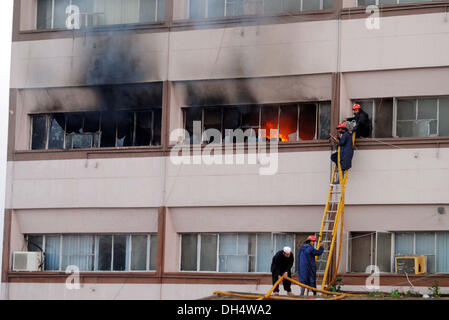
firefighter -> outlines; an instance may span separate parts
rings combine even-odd
[[[272,260],[271,268],[273,285],[278,281],[280,277],[284,278],[283,283],[284,290],[286,291],[289,296],[292,296],[293,294],[291,290],[291,283],[285,278],[290,277],[291,279],[291,269],[293,265],[294,259],[293,255],[291,252],[291,248],[286,246],[280,251],[276,253]],[[273,291],[275,295],[279,295],[279,284]]]
[[[337,126],[337,131],[340,136],[330,136],[339,144],[336,146],[341,148],[340,156],[340,162],[342,171],[349,170],[352,166],[352,160],[354,152],[353,151],[352,137],[347,127],[346,123],[342,123]],[[338,151],[331,155],[331,160],[336,163],[338,162]]]
[[[344,119],[345,123],[347,121],[354,121],[355,119],[355,125],[352,132],[356,132],[356,138],[365,137],[369,137],[371,136],[372,126],[371,120],[369,119],[369,115],[363,110],[359,104],[354,104],[353,108],[354,116],[354,117]]]
[[[311,235],[307,239],[304,245],[300,249],[298,255],[298,278],[299,282],[312,287],[316,288],[316,266],[315,257],[321,255],[324,251],[324,247],[320,246],[319,251],[314,248],[315,243],[317,240],[315,236]],[[301,291],[300,295],[304,295],[305,289],[304,287],[301,287]],[[312,294],[316,295],[315,290]]]

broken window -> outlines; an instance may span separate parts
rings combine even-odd
[[[205,108],[204,111],[204,140],[203,142],[207,144],[212,143],[221,143],[221,140],[215,141],[213,136],[207,136],[206,132],[213,129],[217,130],[221,135],[222,133],[222,108],[217,107],[213,107],[211,108]]]
[[[97,250],[97,270],[102,271],[111,271],[112,247],[112,236],[109,236],[105,235],[103,236],[99,236],[97,240],[98,249]]]
[[[317,104],[300,104],[299,131],[299,137],[301,141],[307,141],[315,139],[316,135],[317,123]]]
[[[184,109],[185,130],[188,132],[190,140],[190,144],[200,144],[202,140],[202,127],[203,113],[203,109],[199,107],[192,107]]]
[[[371,121],[372,127],[371,137],[380,138],[385,138],[392,137],[393,127],[393,99],[382,98],[380,99],[358,100],[353,101],[353,104],[359,104],[365,112],[367,112]]]
[[[134,112],[124,111],[122,112],[117,112],[117,147],[128,147],[134,145],[134,124],[135,120],[134,116]]]
[[[100,124],[100,117],[98,113],[79,113],[77,114],[68,114],[66,118],[66,149],[85,149],[94,147],[98,146],[98,140]]]
[[[281,105],[280,108],[279,134],[279,137],[282,142],[293,142],[299,140],[298,132],[299,116],[298,118],[299,113],[299,109],[298,105],[294,104],[295,105]]]
[[[32,116],[32,140],[31,144],[32,150],[39,150],[46,149],[47,141],[47,116],[45,115],[36,115]]]
[[[27,250],[30,252],[43,252],[44,250],[43,240],[43,236],[38,236],[32,235],[34,236],[28,236],[27,239]]]
[[[320,103],[319,108],[319,139],[326,140],[330,138],[331,115],[331,104],[330,102],[328,103]]]
[[[271,134],[271,130],[275,130],[279,133],[279,106],[275,105],[277,106],[263,106],[261,109],[261,129],[265,129],[266,131],[266,137],[268,141],[272,139],[279,139],[279,136],[277,132],[272,138]]]

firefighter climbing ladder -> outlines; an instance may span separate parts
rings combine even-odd
[[[344,218],[345,194],[348,177],[348,169],[344,173],[341,167],[341,150],[339,146],[338,151],[338,161],[333,167],[328,197],[325,208],[319,235],[317,247],[323,246],[324,250],[323,254],[317,258],[317,273],[322,275],[323,279],[321,289],[312,288],[293,279],[287,278],[288,281],[313,291],[319,292],[325,295],[334,295],[339,299],[349,296],[364,296],[364,294],[353,294],[338,292],[332,292],[328,291],[335,282],[340,264]],[[221,295],[235,296],[237,297],[261,300],[270,298],[273,291],[282,280],[281,277],[264,297],[232,293],[214,292],[214,294]],[[333,270],[333,258],[337,258],[335,266],[335,270]],[[355,132],[352,138],[353,146],[355,143]],[[338,232],[339,233],[338,242],[338,250],[336,250],[337,240]],[[295,300],[302,300],[297,298],[291,298]]]
[[[348,169],[344,173],[341,167],[341,155],[339,146],[338,151],[338,160],[334,167],[331,180],[328,197],[325,208],[319,235],[317,246],[318,249],[321,245],[325,248],[323,254],[317,258],[317,273],[322,275],[322,290],[330,288],[336,279],[340,262],[342,238],[344,219],[345,194],[348,176]],[[333,259],[336,250],[338,231],[340,225],[339,245],[338,252],[336,256],[337,260],[335,266],[335,270],[332,269],[333,265]],[[353,146],[355,142],[355,134],[353,134],[352,140]],[[333,275],[331,280],[331,275]]]

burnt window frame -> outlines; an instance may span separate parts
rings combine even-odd
[[[47,151],[51,150],[56,151],[63,151],[86,150],[112,148],[116,149],[129,148],[140,148],[155,147],[160,148],[162,145],[162,141],[155,142],[155,137],[159,137],[160,141],[162,138],[162,108],[150,108],[146,109],[120,109],[113,112],[115,132],[115,144],[111,147],[101,147],[102,137],[102,119],[103,113],[108,111],[101,110],[97,111],[62,112],[56,113],[35,113],[29,114],[30,130],[29,150],[34,151]],[[78,114],[83,115],[83,129],[85,122],[84,116],[90,113],[97,113],[99,121],[99,131],[95,132],[77,133],[67,133],[67,119],[69,116]],[[118,127],[116,114],[125,111],[132,112],[134,115],[133,128],[133,146],[118,147]],[[63,147],[59,149],[55,148],[51,149],[49,148],[50,134],[50,128],[51,118],[55,115],[65,115],[64,140]],[[137,115],[140,113],[145,113],[147,112],[151,113],[151,137],[149,145],[140,145],[136,146]],[[33,149],[33,122],[34,117],[45,117],[46,126],[45,135],[45,149]],[[77,135],[92,135],[92,146],[89,148],[73,148],[73,137],[71,143],[72,147],[67,149],[68,136],[74,136]],[[160,114],[160,119],[161,123],[159,127],[161,131],[159,135],[155,133],[156,127],[156,120],[158,111]],[[98,134],[98,142],[95,147],[95,135]]]
[[[186,123],[187,119],[186,112],[189,108],[201,109],[201,143],[192,143],[192,137],[190,137],[190,143],[186,143],[186,138],[184,137],[183,142],[184,144],[197,145],[205,145],[210,144],[203,140],[205,123],[204,122],[204,118],[205,110],[215,108],[221,108],[221,130],[220,130],[222,138],[221,143],[226,143],[225,139],[224,116],[226,108],[232,108],[236,109],[240,108],[255,107],[259,108],[259,123],[256,130],[262,129],[262,115],[264,107],[278,107],[278,113],[277,130],[279,136],[281,120],[281,111],[282,107],[292,107],[297,106],[297,115],[296,124],[297,122],[296,139],[293,141],[279,141],[280,144],[285,144],[302,143],[308,141],[327,141],[330,136],[330,129],[331,123],[329,123],[329,137],[325,138],[321,138],[321,119],[320,115],[321,109],[321,105],[330,105],[330,113],[329,122],[331,122],[332,110],[332,102],[327,100],[325,101],[321,101],[285,103],[254,104],[229,105],[214,106],[186,106],[181,108],[183,118],[182,121],[183,129],[186,130]],[[316,105],[315,124],[315,129],[314,138],[310,140],[300,140],[300,130],[301,108],[302,105]]]

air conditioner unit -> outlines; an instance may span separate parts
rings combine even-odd
[[[409,274],[421,274],[426,273],[426,256],[418,256],[412,255],[414,256],[396,256],[395,259],[395,265],[396,273]]]
[[[40,252],[14,252],[13,255],[13,271],[26,272],[28,272],[39,271],[42,261],[42,253]]]

